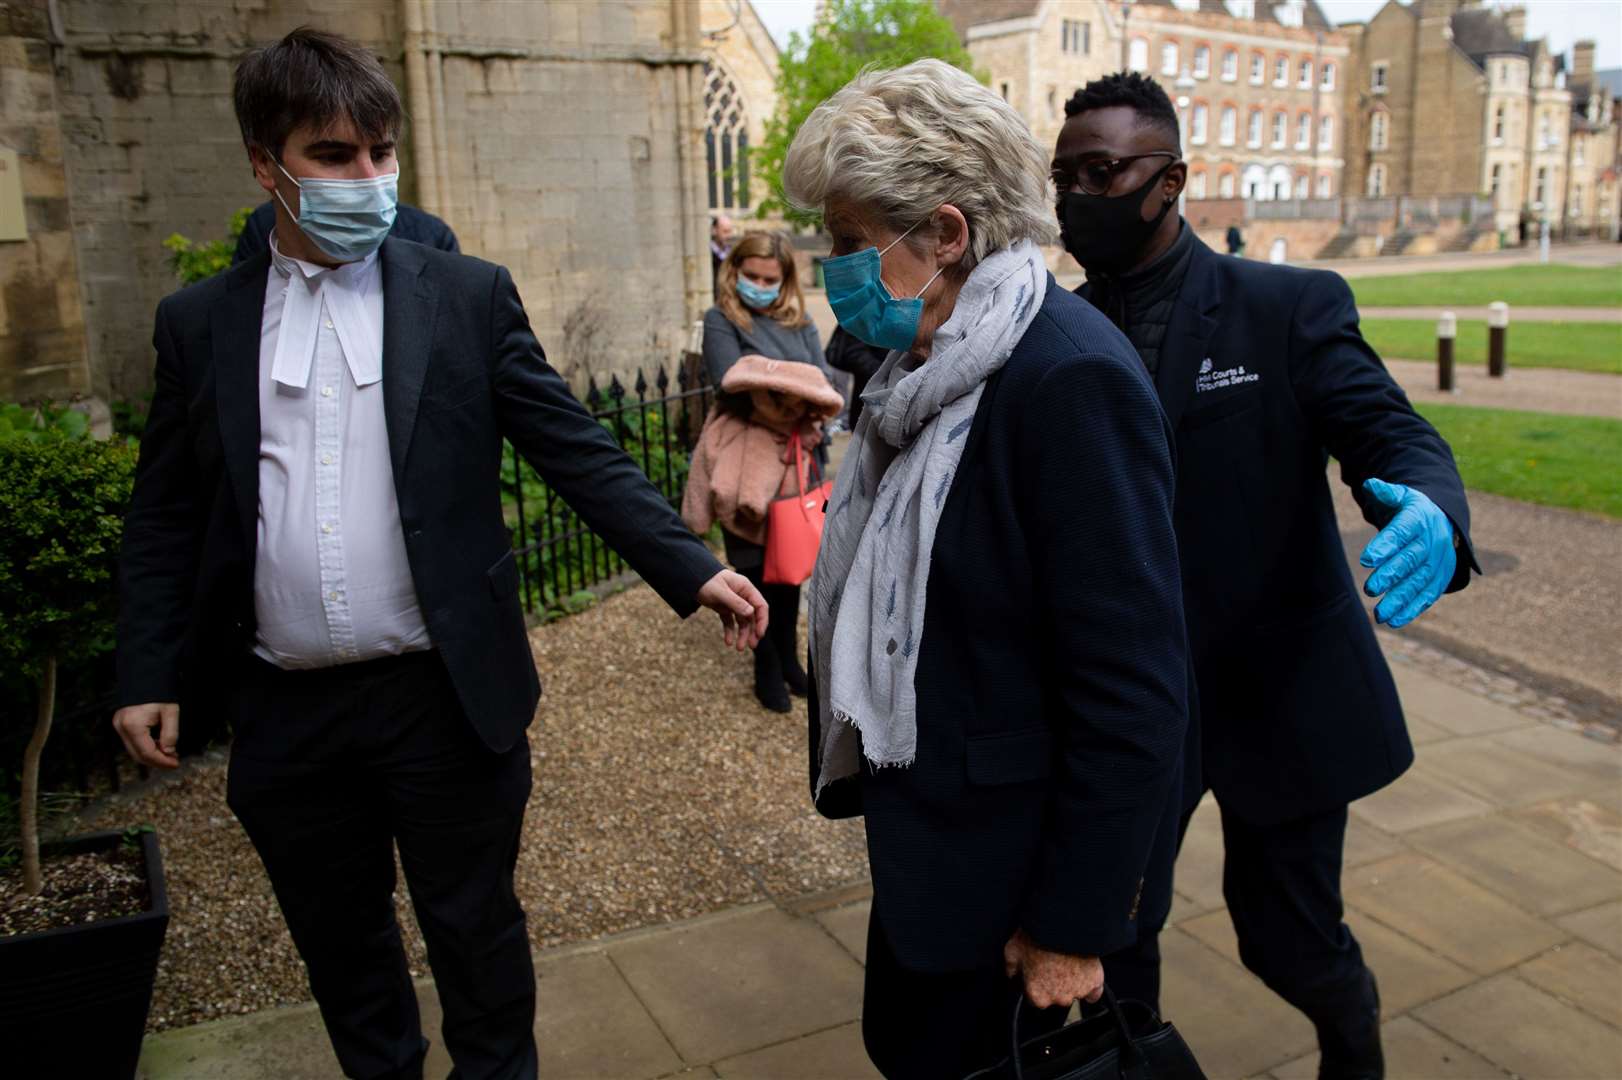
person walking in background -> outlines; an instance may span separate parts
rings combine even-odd
[[[712,259],[712,285],[719,296],[719,283],[721,268],[731,251],[734,235],[734,227],[730,218],[723,214],[718,214],[712,219],[710,233],[710,251]]]
[[[724,389],[727,373],[742,357],[750,355],[812,366],[822,384],[828,383],[818,331],[807,315],[792,245],[783,232],[751,232],[734,242],[720,270],[717,304],[704,315],[702,356],[711,385]],[[788,712],[783,682],[795,693],[804,693],[805,675],[797,643],[799,587],[771,586],[778,603],[793,606],[772,609],[776,636],[756,651],[756,692],[763,704],[776,711]],[[724,530],[729,564],[763,589],[764,540],[748,541],[738,532]],[[820,466],[827,466],[819,422],[813,455]]]
[[[748,354],[728,368],[693,455],[684,494],[683,519],[701,536],[719,521],[728,562],[754,582],[774,614],[769,632],[755,648],[754,693],[763,706],[778,713],[791,712],[790,695],[806,696],[808,679],[798,656],[797,621],[801,584],[767,584],[764,579],[768,508],[773,500],[811,490],[818,483],[813,453],[821,445],[824,423],[840,412],[844,400],[817,368]]]
[[[811,787],[819,811],[831,817],[864,814],[873,882],[862,1027],[867,1053],[886,1077],[957,1078],[1006,1056],[1015,1005],[1022,991],[1038,1008],[1024,1012],[1026,1034],[1058,1028],[1071,1004],[1101,996],[1101,957],[1136,940],[1140,884],[1179,773],[1186,720],[1187,669],[1172,510],[1171,432],[1130,343],[1093,308],[1056,285],[1039,247],[1054,237],[1044,151],[1009,104],[966,73],[934,59],[860,75],[810,114],[785,157],[784,188],[794,206],[823,214],[834,251],[823,267],[830,305],[845,330],[891,354],[869,383],[867,411],[834,482],[810,604],[813,678],[809,717]]]
[[[420,1077],[427,1045],[394,910],[396,844],[443,1008],[443,1039],[460,1078],[534,1078],[535,971],[513,876],[532,771],[526,736],[541,692],[519,597],[520,573],[502,511],[499,472],[505,439],[683,616],[703,605],[720,612],[728,642],[744,649],[767,631],[767,607],[754,586],[721,566],[547,363],[506,269],[387,236],[395,216],[401,100],[375,55],[357,42],[302,27],[243,59],[235,74],[234,105],[255,178],[279,208],[266,252],[163,300],[155,316],[156,385],[121,550],[116,731],[140,764],[174,769],[181,718],[224,713],[234,729],[226,800],[262,858],[345,1076]]]
[[[824,353],[825,362],[832,368],[847,374],[851,382],[848,406],[848,429],[854,431],[863,410],[861,396],[867,384],[889,354],[888,349],[867,344],[842,327],[835,327]]]
[[[1123,72],[1090,83],[1069,101],[1052,163],[1064,246],[1088,274],[1080,292],[1123,330],[1134,346],[1178,435],[1177,538],[1197,693],[1189,754],[1203,747],[1203,777],[1191,766],[1182,808],[1183,828],[1207,786],[1220,806],[1225,846],[1224,893],[1244,964],[1316,1024],[1324,1078],[1374,1078],[1383,1074],[1376,982],[1342,917],[1341,872],[1348,804],[1394,781],[1414,760],[1396,690],[1347,566],[1325,471],[1331,455],[1377,534],[1361,557],[1378,622],[1401,628],[1479,571],[1469,543],[1469,506],[1448,444],[1415,410],[1360,334],[1352,292],[1337,274],[1217,257],[1175,210],[1185,179],[1176,111],[1155,80]],[[1159,934],[1171,902],[1173,850],[1161,850],[1146,886],[1137,942],[1105,960],[1106,977],[1119,994],[1155,1005],[1159,992]]]
[[[1228,226],[1225,237],[1227,253],[1232,256],[1242,256],[1245,247],[1245,243],[1242,231],[1238,224]]]
[[[407,204],[398,204],[396,217],[387,235],[397,239],[410,241],[451,253],[461,253],[458,240],[449,225],[434,215]],[[233,256],[233,265],[247,261],[267,250],[276,223],[275,200],[266,200],[251,213],[238,240]]]

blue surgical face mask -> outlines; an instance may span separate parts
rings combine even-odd
[[[940,268],[915,298],[895,299],[882,281],[882,256],[918,227],[916,223],[882,251],[872,246],[854,253],[825,260],[822,265],[827,298],[839,324],[851,334],[870,345],[901,352],[910,349],[915,341],[924,305],[922,296],[946,268]]]
[[[760,287],[743,277],[738,277],[736,288],[739,296],[747,306],[756,310],[763,311],[771,307],[780,296],[780,285],[768,289]]]
[[[277,197],[302,230],[323,253],[341,263],[360,261],[376,251],[388,234],[396,218],[398,173],[357,180],[314,178],[296,179],[277,161],[277,166],[300,190],[300,212],[296,215],[277,191]]]

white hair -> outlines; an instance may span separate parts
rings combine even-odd
[[[783,182],[788,201],[805,212],[824,212],[832,198],[848,199],[898,233],[913,227],[947,203],[959,208],[969,224],[969,265],[1024,239],[1039,244],[1052,242],[1058,230],[1049,188],[1048,157],[1018,113],[1008,103],[966,73],[939,60],[924,59],[893,70],[866,70],[812,112],[795,136],[784,161]]]

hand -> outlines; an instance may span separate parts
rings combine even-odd
[[[1100,958],[1079,956],[1049,951],[1035,944],[1021,929],[1006,944],[1004,950],[1006,975],[1011,979],[1023,971],[1026,998],[1038,1008],[1061,1006],[1068,1008],[1078,1000],[1093,1003],[1101,999],[1104,983],[1104,971]]]
[[[729,570],[724,570],[706,582],[697,595],[697,603],[717,612],[721,619],[725,644],[742,652],[754,647],[765,636],[769,620],[768,605],[754,585],[741,575]]]
[[[176,748],[178,737],[179,706],[175,703],[149,703],[122,707],[115,713],[112,723],[131,757],[140,764],[165,769],[177,768],[179,764]],[[151,733],[153,727],[160,729],[155,743]]]
[[[1397,629],[1410,623],[1431,606],[1451,582],[1456,567],[1455,536],[1451,522],[1430,498],[1415,489],[1370,478],[1362,486],[1378,503],[1397,511],[1388,524],[1375,536],[1360,555],[1361,565],[1374,571],[1363,586],[1370,597],[1386,593],[1376,608],[1376,620]]]

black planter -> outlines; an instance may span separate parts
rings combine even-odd
[[[0,939],[0,1046],[6,1074],[18,1077],[59,1077],[89,1080],[126,1080],[135,1073],[151,1000],[158,959],[169,918],[169,907],[156,834],[140,834],[149,891],[149,909],[136,915]],[[109,850],[123,841],[124,833],[114,831],[86,835],[42,847],[44,856]]]

